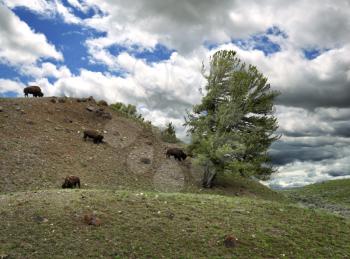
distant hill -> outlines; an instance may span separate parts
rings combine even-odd
[[[296,201],[301,203],[309,207],[316,208],[324,209],[337,214],[345,216],[350,217],[350,179],[344,179],[340,180],[334,180],[313,184],[300,188],[295,188],[283,191],[283,193]]]

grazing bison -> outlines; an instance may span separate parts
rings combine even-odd
[[[67,176],[65,179],[63,185],[62,183],[62,188],[74,188],[78,186],[80,189],[80,181],[79,177],[75,176]]]
[[[168,159],[171,155],[172,156],[177,160],[181,161],[186,159],[187,155],[184,153],[182,149],[176,148],[169,148],[166,152],[166,156]]]
[[[25,97],[28,97],[28,94],[32,94],[34,98],[35,97],[42,97],[45,95],[42,92],[40,87],[38,86],[30,86],[23,89]]]
[[[84,135],[83,137],[85,141],[87,137],[92,138],[95,144],[102,143],[102,141],[104,137],[104,136],[97,131],[95,130],[86,130],[84,131]]]

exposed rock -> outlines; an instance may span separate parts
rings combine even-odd
[[[43,223],[48,222],[48,219],[44,217],[37,215],[33,217],[33,220],[38,223]]]
[[[87,106],[86,109],[87,110],[91,112],[95,112],[96,110],[96,108],[92,106]]]
[[[91,96],[87,98],[76,98],[76,101],[79,102],[94,102],[95,104],[95,101],[93,97]]]
[[[171,220],[173,220],[175,216],[175,214],[173,212],[169,211],[166,212],[166,217],[170,219]]]
[[[148,158],[143,157],[143,158],[140,159],[141,162],[145,164],[151,164],[151,160]]]
[[[55,103],[56,103],[58,102],[57,98],[53,97],[55,98],[51,98],[50,101],[50,102]]]
[[[100,106],[106,106],[107,108],[108,104],[106,101],[102,100],[100,100],[97,104]]]
[[[0,106],[0,112],[3,112],[3,108],[4,107]]]
[[[104,108],[97,108],[96,111],[96,113],[101,115],[102,114],[104,113]]]
[[[68,118],[64,118],[64,122],[69,123],[73,123],[73,121],[72,120]]]
[[[77,98],[76,101],[79,102],[87,102],[87,98]]]
[[[105,111],[104,108],[100,108],[96,110],[96,112],[97,116],[102,117],[104,119],[112,119],[112,114],[108,112]]]
[[[84,223],[88,225],[99,226],[101,225],[101,220],[97,217],[96,216],[94,213],[88,213],[84,215],[83,218]]]
[[[230,248],[236,247],[237,246],[237,242],[238,240],[235,236],[231,235],[229,235],[225,237],[224,243],[225,247]]]
[[[91,96],[87,98],[87,101],[92,102],[96,102],[94,98],[92,97],[94,96]]]
[[[111,113],[107,112],[104,112],[101,116],[102,118],[107,119],[112,119],[112,117]]]
[[[59,99],[58,97],[58,102],[61,103],[66,103],[66,98],[64,97],[60,97]]]

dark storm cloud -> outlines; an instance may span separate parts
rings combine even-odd
[[[349,121],[337,122],[331,122],[334,124],[335,130],[334,135],[337,136],[345,137],[350,138],[350,118]]]
[[[321,140],[315,140],[316,143],[312,143],[298,142],[298,140],[293,138],[292,140],[288,141],[279,141],[274,144],[269,152],[273,164],[278,165],[283,165],[294,162],[299,161],[313,161],[318,162],[327,159],[333,159],[341,157],[341,149],[344,147],[335,147],[333,141],[325,141],[331,143],[324,144],[326,142]]]
[[[318,107],[331,107],[346,108],[350,107],[350,81],[345,80],[342,82],[315,82],[315,84],[310,86],[303,86],[306,88],[298,89],[288,89],[283,91],[281,95],[277,99],[277,104],[282,105],[298,107],[301,107],[312,110]]]
[[[291,78],[285,83],[289,86],[281,89],[281,94],[277,99],[278,104],[288,106],[300,107],[310,110],[322,107],[329,108],[331,107],[346,108],[350,107],[350,56],[348,56],[350,52],[350,48],[349,46],[339,50],[333,50],[328,53],[325,53],[317,59],[311,61],[308,65],[304,64],[304,68],[300,67],[300,73],[292,75],[295,78]],[[278,88],[278,85],[274,86]]]

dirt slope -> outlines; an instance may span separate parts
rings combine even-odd
[[[73,98],[65,98],[63,102],[51,102],[51,98],[32,98],[0,99],[1,110],[0,115],[0,192],[10,192],[24,190],[46,189],[59,188],[66,175],[76,175],[80,177],[84,188],[129,188],[169,191],[180,191],[188,185],[192,185],[194,177],[191,170],[189,161],[181,162],[166,158],[164,154],[167,145],[159,140],[152,131],[141,123],[124,117],[105,106],[104,111],[112,114],[112,119],[103,118],[93,111],[88,111],[88,107],[95,109],[101,108],[93,101],[79,102]],[[97,145],[90,141],[83,141],[82,136],[83,129],[96,129],[104,132],[106,143]],[[151,163],[142,163],[141,158],[148,158]]]

